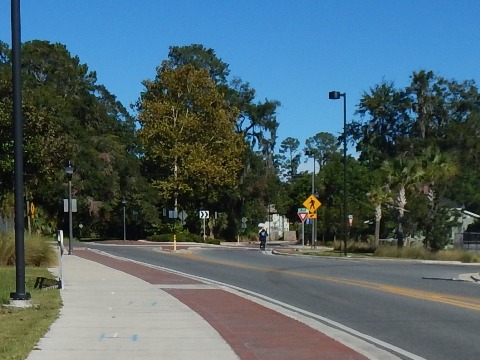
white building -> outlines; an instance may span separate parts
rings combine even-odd
[[[472,224],[480,219],[480,215],[466,210],[462,208],[458,208],[454,209],[461,213],[457,227],[453,227],[450,235],[450,239],[453,243],[455,247],[455,245],[461,246],[463,234],[467,230],[468,226]]]
[[[277,240],[284,236],[284,231],[289,231],[289,224],[288,219],[284,216],[277,213],[276,209],[274,204],[269,204],[269,215],[267,220],[263,223],[258,224],[258,228],[265,227],[269,235],[268,241],[272,241]]]

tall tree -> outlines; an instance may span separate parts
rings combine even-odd
[[[284,178],[288,178],[290,179],[297,174],[298,168],[300,163],[301,155],[298,150],[300,144],[299,140],[291,137],[288,137],[282,141],[280,145],[278,161],[279,163],[280,171]]]
[[[445,142],[450,136],[452,128],[458,124],[463,124],[473,112],[478,112],[478,103],[479,97],[477,87],[473,81],[467,81],[460,83],[454,80],[448,80],[440,76],[435,75],[432,71],[421,70],[412,74],[411,79],[411,84],[405,89],[412,105],[412,116],[414,122],[410,134],[411,139],[420,139],[422,141],[418,148],[425,148],[425,142],[429,145],[447,149]],[[420,150],[415,153],[420,153]]]
[[[239,172],[242,168],[241,160],[245,149],[243,139],[239,134],[235,133],[235,124],[237,110],[228,106],[223,100],[223,96],[206,70],[196,68],[190,64],[174,68],[167,62],[157,69],[157,75],[154,81],[144,81],[145,90],[138,104],[140,129],[138,135],[143,146],[145,159],[150,169],[154,170],[153,184],[163,198],[173,200],[177,195],[185,207],[197,197],[207,202],[210,197],[215,197],[217,189],[234,187],[237,183]]]
[[[139,160],[136,156],[135,131],[134,119],[104,86],[97,84],[96,73],[80,62],[79,56],[72,56],[64,45],[36,40],[22,44],[22,62],[24,98],[23,111],[25,123],[24,137],[26,194],[30,197],[46,219],[40,219],[45,223],[63,216],[59,203],[65,197],[67,180],[63,169],[69,159],[73,161],[74,171],[72,182],[74,196],[77,200],[79,210],[73,220],[84,225],[83,234],[114,234],[119,227],[117,212],[123,197],[135,197],[138,193],[145,194],[147,200],[153,197],[148,196],[140,174]],[[6,140],[0,149],[1,155],[0,171],[2,178],[2,190],[11,191],[11,168],[13,152],[10,145],[11,123],[10,78],[7,74],[10,63],[10,51],[4,43],[0,49],[0,137]],[[140,211],[139,221],[144,219],[145,211]],[[149,207],[148,201],[144,201],[141,210]],[[57,226],[52,226],[49,230],[54,231]]]
[[[423,167],[423,192],[426,196],[428,200],[428,213],[425,230],[425,239],[424,244],[432,249],[437,250],[443,246],[448,236],[448,228],[445,226],[449,219],[442,218],[441,221],[436,221],[436,217],[442,214],[441,205],[439,201],[444,192],[445,188],[450,186],[450,181],[458,172],[458,167],[449,156],[440,152],[438,148],[433,148],[429,147],[424,149],[420,158],[422,169]],[[446,224],[441,225],[442,222]]]
[[[329,159],[333,153],[338,152],[339,148],[338,142],[336,138],[331,133],[325,132],[318,132],[315,136],[307,138],[305,142],[306,146],[305,151],[308,151],[313,154],[315,158],[319,165],[319,172]]]
[[[386,186],[378,186],[371,189],[367,194],[367,196],[374,207],[375,215],[375,229],[374,246],[378,248],[380,236],[380,230],[382,215],[382,209],[384,205],[391,204],[392,199],[392,195],[390,189]]]
[[[170,67],[174,68],[183,66],[189,64],[193,66],[197,69],[202,69],[207,70],[209,75],[214,81],[220,92],[224,94],[224,99],[229,105],[238,109],[236,124],[237,131],[242,134],[252,147],[252,148],[263,149],[270,147],[269,151],[273,150],[277,136],[278,123],[276,120],[276,111],[280,104],[278,101],[266,99],[264,102],[259,102],[255,103],[255,91],[249,84],[244,82],[239,78],[235,77],[230,80],[230,74],[229,65],[218,58],[213,49],[208,49],[200,44],[191,44],[193,45],[179,47],[175,46],[170,47],[168,59],[165,62],[164,67],[168,63]]]
[[[371,88],[369,92],[364,92],[355,115],[359,115],[362,121],[354,121],[347,126],[347,132],[357,144],[356,149],[360,154],[359,160],[367,164],[371,167],[376,168],[386,159],[408,150],[408,142],[406,137],[410,130],[412,121],[410,117],[410,101],[406,92],[395,88],[394,84],[390,82],[384,82]]]
[[[229,204],[228,208],[230,221],[241,217],[245,208],[253,208],[255,204],[246,204],[250,201],[256,202],[255,198],[246,198],[251,190],[248,186],[252,183],[246,179],[258,177],[256,173],[250,173],[256,166],[257,160],[262,161],[263,155],[268,153],[272,156],[276,144],[278,124],[276,117],[276,111],[280,105],[279,101],[266,99],[262,101],[256,101],[256,93],[249,83],[243,81],[239,78],[230,76],[229,66],[216,55],[213,49],[208,49],[198,43],[187,46],[171,46],[168,58],[163,65],[169,64],[173,69],[189,64],[198,69],[204,69],[213,80],[219,92],[223,94],[223,100],[229,108],[237,108],[235,123],[236,132],[241,135],[250,148],[250,151],[244,153],[242,160],[244,165],[243,171],[239,176],[239,186],[234,192],[230,191],[228,199],[224,199],[223,204]],[[236,236],[235,224],[231,222],[227,231]],[[258,196],[265,197],[265,191]]]
[[[382,170],[386,175],[388,183],[386,184],[389,188],[396,189],[395,205],[398,212],[397,229],[397,243],[399,248],[403,247],[404,243],[404,232],[403,228],[404,222],[404,218],[407,202],[407,190],[416,186],[419,182],[424,173],[416,159],[410,158],[408,153],[404,153],[392,160],[385,160],[382,164]]]

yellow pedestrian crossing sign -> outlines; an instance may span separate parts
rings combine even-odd
[[[303,203],[303,204],[307,209],[310,212],[314,212],[321,206],[321,202],[313,195],[310,195]]]

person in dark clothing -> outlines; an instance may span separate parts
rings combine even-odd
[[[260,249],[263,250],[265,250],[265,247],[268,234],[264,226],[259,232]]]

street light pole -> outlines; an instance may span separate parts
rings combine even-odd
[[[126,241],[126,200],[124,199],[122,200],[123,208],[123,241]]]
[[[310,150],[306,150],[304,155],[311,156],[313,159],[313,166],[312,181],[312,185],[311,194],[315,196],[315,171],[316,173],[315,166],[316,161],[315,156],[315,154]],[[317,223],[315,218],[312,219],[312,242],[311,247],[315,247],[316,233],[316,223]]]
[[[14,188],[15,210],[15,225],[16,287],[16,291],[10,293],[10,298],[15,301],[24,301],[32,299],[30,293],[25,291],[25,261],[24,220],[24,184],[23,131],[22,102],[21,54],[21,38],[20,15],[20,0],[11,0],[11,20],[12,42],[12,73],[13,107],[14,158]]]
[[[343,97],[343,110],[344,114],[343,119],[343,135],[344,139],[343,158],[343,190],[343,221],[344,243],[344,251],[345,257],[347,254],[347,215],[347,175],[346,177],[347,169],[346,165],[347,159],[347,148],[346,125],[346,93],[341,93],[337,91],[329,91],[329,99],[333,100],[337,100]]]
[[[65,167],[65,171],[68,177],[68,206],[69,238],[69,243],[68,254],[71,255],[72,253],[72,249],[73,227],[72,205],[72,184],[73,166],[71,165],[71,161],[69,161],[67,166]]]

